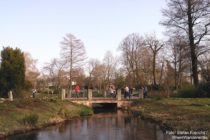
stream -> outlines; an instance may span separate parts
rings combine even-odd
[[[55,126],[46,128],[45,129],[24,134],[12,136],[6,138],[3,140],[170,140],[171,138],[162,132],[157,125],[141,119],[140,116],[134,115],[128,111],[116,110],[110,110],[108,111],[95,111],[94,115],[87,117],[77,118]]]

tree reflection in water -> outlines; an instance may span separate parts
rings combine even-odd
[[[52,128],[47,130],[43,130],[39,132],[32,133],[25,135],[17,136],[14,138],[5,139],[8,140],[130,140],[128,139],[137,140],[169,140],[169,138],[163,134],[161,130],[155,125],[146,121],[141,120],[139,116],[135,116],[128,112],[119,110],[114,112],[105,113],[101,112],[90,117],[85,117],[80,119],[76,119],[66,122],[61,125]]]

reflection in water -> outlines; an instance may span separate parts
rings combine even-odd
[[[37,135],[36,133],[29,133],[27,134],[18,136],[8,137],[10,138],[5,138],[5,140],[38,140]]]
[[[146,121],[142,121],[139,117],[135,117],[128,112],[124,112],[119,110],[117,113],[102,113],[96,114],[91,117],[88,117],[80,119],[69,121],[61,125],[47,130],[43,130],[39,132],[29,133],[31,134],[10,137],[5,140],[168,140],[169,138],[163,134],[161,130],[155,125]]]

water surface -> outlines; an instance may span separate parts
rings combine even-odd
[[[86,117],[79,119],[75,119],[56,126],[35,132],[30,133],[6,138],[5,140],[169,140],[168,136],[164,135],[162,131],[158,127],[158,126],[149,122],[141,120],[139,116],[135,116],[128,112],[119,110],[115,112],[97,113],[90,117]]]

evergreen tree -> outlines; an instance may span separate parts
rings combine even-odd
[[[21,89],[24,87],[25,77],[25,66],[24,53],[19,49],[18,48],[14,49],[10,47],[5,47],[1,52],[1,56],[0,75],[0,96],[7,96],[7,92],[10,90],[16,91]]]

